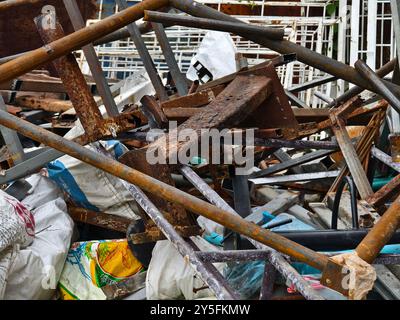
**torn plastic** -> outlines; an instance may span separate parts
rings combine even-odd
[[[345,267],[347,267],[349,272],[348,276],[345,277],[346,283],[343,285],[347,285],[349,290],[349,299],[354,300],[362,300],[367,296],[368,292],[372,290],[375,281],[377,277],[375,270],[372,266],[363,260],[358,256],[356,252],[346,253],[332,257],[332,259]]]

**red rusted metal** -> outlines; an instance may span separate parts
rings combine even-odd
[[[82,73],[76,60],[73,54],[69,54],[53,61],[54,66],[58,72],[78,117],[85,131],[86,141],[95,141],[102,137],[109,136],[115,136],[120,132],[135,128],[135,123],[132,114],[126,114],[113,118],[104,119],[91,93],[88,88],[86,80]],[[44,42],[47,43],[55,41],[64,37],[64,33],[61,25],[57,22],[54,28],[48,28],[44,29],[41,22],[44,17],[42,14],[35,21],[39,32]]]

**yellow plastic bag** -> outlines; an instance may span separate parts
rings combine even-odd
[[[74,243],[70,249],[59,283],[59,290],[62,300],[105,300],[106,297],[101,288],[107,285],[114,284],[133,276],[144,269],[141,263],[135,258],[130,250],[126,240],[112,240],[108,241],[95,241]]]

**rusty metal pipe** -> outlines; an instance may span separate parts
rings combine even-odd
[[[13,8],[15,8],[26,5],[33,5],[39,3],[43,3],[46,1],[42,0],[8,0],[6,1],[1,1],[0,4],[0,12],[12,9]]]
[[[168,0],[146,0],[116,14],[89,26],[35,50],[29,52],[9,62],[0,65],[0,83],[11,80],[32,70],[39,66],[52,61],[75,50],[79,49],[91,43],[96,40],[101,38],[143,17],[145,10],[156,10],[168,5]]]
[[[287,40],[274,40],[256,35],[240,34],[241,36],[245,37],[254,42],[264,46],[282,54],[296,53],[297,57],[297,60],[325,72],[369,90],[376,92],[373,86],[365,79],[352,67],[348,65],[320,54],[309,49],[296,44]],[[243,24],[244,22],[192,0],[170,0],[170,5],[177,9],[192,15],[192,16],[231,22],[239,24]],[[395,93],[400,94],[400,86],[399,86],[387,81],[383,82]],[[196,27],[196,18],[193,18],[194,27]]]
[[[103,118],[97,105],[91,93],[88,88],[86,80],[82,73],[80,68],[73,54],[70,53],[53,61],[53,64],[59,75],[67,92],[77,114],[85,131],[88,136],[97,136],[98,131],[101,127]],[[46,17],[42,15],[35,18],[35,24],[44,43],[49,43],[57,40],[63,38],[65,34],[61,25],[56,21],[55,28],[43,29],[42,19]]]
[[[328,104],[328,108],[335,107],[336,107],[356,96],[360,94],[364,91],[364,88],[361,88],[357,86],[354,86],[354,87],[347,91],[345,93],[338,97],[336,97],[332,103]],[[376,74],[381,78],[387,75],[394,70],[395,67],[397,62],[397,58],[394,58],[380,68],[380,69],[376,70]]]
[[[107,35],[104,37],[93,42],[93,45],[101,45],[115,41],[117,41],[123,39],[129,38],[130,36],[129,32],[127,28],[123,28]],[[147,22],[144,22],[137,25],[141,34],[145,34],[150,32],[153,31],[152,28],[151,23]]]
[[[392,237],[400,226],[400,195],[392,204],[376,224],[369,232],[366,236],[357,247],[356,251],[359,257],[365,261],[371,264],[378,256],[383,247],[387,244]]]
[[[400,99],[396,96],[382,79],[362,60],[358,60],[355,64],[356,70],[366,79],[370,82],[370,84],[374,87],[375,91],[387,100],[392,107],[400,114]]]
[[[127,29],[128,28],[124,28],[120,30],[118,30],[100,39],[93,42],[93,45],[101,45],[116,41],[130,37],[129,33]],[[151,23],[146,22],[144,23],[138,24],[138,27],[141,34],[145,34],[150,32],[153,31],[152,28]],[[0,59],[0,65],[13,60],[25,54],[32,51],[27,51],[25,52],[24,52],[9,56],[1,58]]]
[[[270,231],[263,229],[257,225],[247,221],[228,212],[184,192],[169,185],[142,173],[106,156],[94,152],[74,142],[67,140],[8,113],[0,110],[0,124],[6,127],[16,131],[25,136],[42,143],[82,161],[131,183],[148,192],[156,195],[164,199],[181,205],[186,209],[216,222],[224,226],[229,229],[249,237],[281,252],[290,256],[299,261],[304,262],[320,270],[324,270],[330,260],[327,257],[276,234]]]
[[[277,40],[282,40],[284,36],[284,29],[262,27],[249,24],[241,24],[230,22],[201,18],[196,18],[196,28],[221,31],[237,34],[250,34]],[[170,25],[177,25],[190,27],[194,27],[193,17],[152,11],[145,11],[144,20],[148,21],[161,23],[167,26]]]

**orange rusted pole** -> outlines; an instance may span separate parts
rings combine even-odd
[[[101,113],[89,89],[85,78],[73,54],[70,53],[53,61],[53,65],[57,71],[61,79],[76,112],[87,135],[91,137],[101,134],[101,130],[103,118]],[[57,20],[55,24],[55,28],[49,29],[43,28],[42,20],[46,17],[42,15],[36,18],[35,21],[37,27],[40,35],[44,43],[50,43],[58,39],[62,39],[65,35],[62,27]]]
[[[91,43],[96,40],[101,38],[143,17],[145,10],[156,10],[169,5],[169,0],[146,0],[118,13],[60,39],[50,43],[40,48],[31,51],[9,62],[0,65],[0,83],[11,80],[28,72],[39,66],[52,61],[60,57]]]
[[[123,164],[104,155],[92,151],[74,142],[65,139],[55,134],[34,125],[17,117],[0,110],[0,124],[6,127],[17,131],[23,135],[60,151],[131,183],[144,190],[166,200],[179,204],[189,210],[216,222],[234,231],[242,234],[271,247],[281,252],[289,255],[299,261],[304,262],[320,270],[324,270],[329,260],[326,256],[313,251],[290,240],[268,230],[264,229],[253,223],[247,221],[198,198],[182,191]]]
[[[391,205],[376,224],[369,232],[356,249],[357,254],[360,258],[369,263],[373,262],[379,254],[382,249],[388,242],[396,231],[400,226],[400,195]]]

